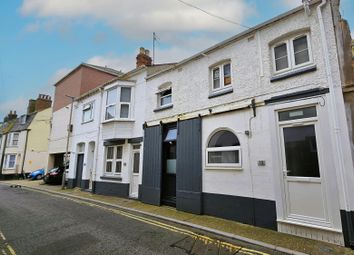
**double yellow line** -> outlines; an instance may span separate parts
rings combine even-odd
[[[8,245],[8,243],[5,236],[1,230],[0,231],[0,237],[4,243],[4,245],[5,247],[1,249],[1,251],[3,255],[8,255],[8,254],[12,255],[16,255],[16,252],[15,251],[9,243]]]
[[[177,233],[188,236],[196,240],[202,241],[206,245],[211,244],[228,250],[233,253],[238,252],[242,252],[242,254],[251,255],[270,255],[266,253],[236,245],[226,242],[211,238],[207,236],[199,234],[189,230],[171,225],[155,220],[141,216],[136,215],[119,209],[110,208],[93,203],[77,199],[51,194],[49,195],[53,196],[66,199],[78,203],[93,207],[99,208],[113,213],[119,215],[145,223],[154,226],[171,231]],[[44,192],[42,193],[49,194]]]

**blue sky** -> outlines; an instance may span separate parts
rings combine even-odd
[[[187,57],[245,29],[244,28],[209,16],[202,12],[185,5],[177,0],[131,0],[127,2],[112,0],[2,0],[0,6],[0,121],[9,110],[17,110],[20,114],[24,113],[29,99],[36,98],[39,93],[53,94],[53,84],[71,69],[84,62],[107,66],[126,71],[134,67],[135,56],[140,46],[151,49],[152,45],[151,39],[152,32],[156,32],[159,38],[156,53],[156,63],[177,61]],[[301,4],[300,0],[183,0],[212,13],[246,25],[251,27]],[[349,22],[350,26],[354,28],[354,0],[341,0],[341,8],[342,14]]]

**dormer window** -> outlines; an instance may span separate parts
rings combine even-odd
[[[295,37],[292,37],[285,40],[276,44],[272,47],[273,55],[273,64],[275,73],[279,73],[289,71],[308,65],[312,63],[310,43],[309,42],[309,34],[303,34]]]
[[[230,86],[232,81],[231,72],[231,64],[230,62],[226,62],[226,63],[221,64],[212,68],[212,90],[218,90],[229,87]]]
[[[26,123],[26,118],[27,116],[26,115],[22,115],[20,118],[20,124],[22,124],[22,125]]]

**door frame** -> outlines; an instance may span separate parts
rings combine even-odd
[[[82,188],[81,186],[82,178],[84,170],[84,166],[85,154],[84,152],[79,152],[81,153],[77,153],[76,162],[76,173],[75,177],[76,181],[76,185],[74,186],[81,188]],[[78,176],[78,165],[79,157],[82,156],[82,164],[81,175],[81,179],[79,183]]]
[[[329,170],[335,168],[332,158],[331,135],[329,125],[330,120],[326,102],[329,99],[324,95],[320,95],[322,96],[285,102],[279,102],[268,105],[268,112],[270,127],[270,136],[274,149],[272,156],[273,163],[275,170],[273,173],[277,216],[277,222],[322,229],[341,232],[341,226],[339,200],[338,190],[332,188],[337,186],[336,174]],[[310,221],[301,221],[294,219],[287,219],[286,199],[285,194],[283,166],[283,140],[280,134],[280,125],[278,117],[278,112],[303,108],[312,106],[316,106],[317,117],[315,117],[316,123],[315,131],[316,135],[319,166],[320,170],[323,194],[327,209],[328,221],[325,225]],[[297,120],[305,122],[311,122],[310,118]],[[330,153],[330,157],[326,156]]]
[[[138,198],[139,192],[139,182],[140,176],[142,169],[142,151],[141,153],[142,144],[140,143],[138,144],[131,144],[131,151],[130,156],[131,154],[130,161],[131,170],[130,173],[130,184],[129,197],[136,198]],[[134,173],[134,155],[135,153],[139,153],[139,173]],[[138,190],[136,194],[133,193],[133,181],[134,177],[137,177],[137,190]],[[134,149],[134,146],[138,146],[137,145],[141,146],[137,149]]]

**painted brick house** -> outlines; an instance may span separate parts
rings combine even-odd
[[[139,191],[141,200],[148,204],[174,206],[179,210],[199,214],[205,214],[230,219],[244,223],[348,246],[354,246],[354,198],[351,194],[354,189],[354,174],[350,135],[343,95],[345,60],[343,54],[346,46],[339,38],[348,33],[342,23],[339,12],[339,0],[324,1],[304,1],[304,6],[299,7],[239,34],[178,63],[172,67],[147,77],[146,101],[142,184]]]
[[[104,67],[83,63],[82,63],[55,84],[55,92],[53,105],[52,126],[49,147],[50,157],[49,155],[48,169],[63,164],[65,151],[66,151],[66,140],[68,133],[70,110],[71,112],[71,98],[76,98],[106,82],[115,78],[122,74],[121,72],[110,68]],[[71,140],[69,140],[69,144],[71,144]]]

